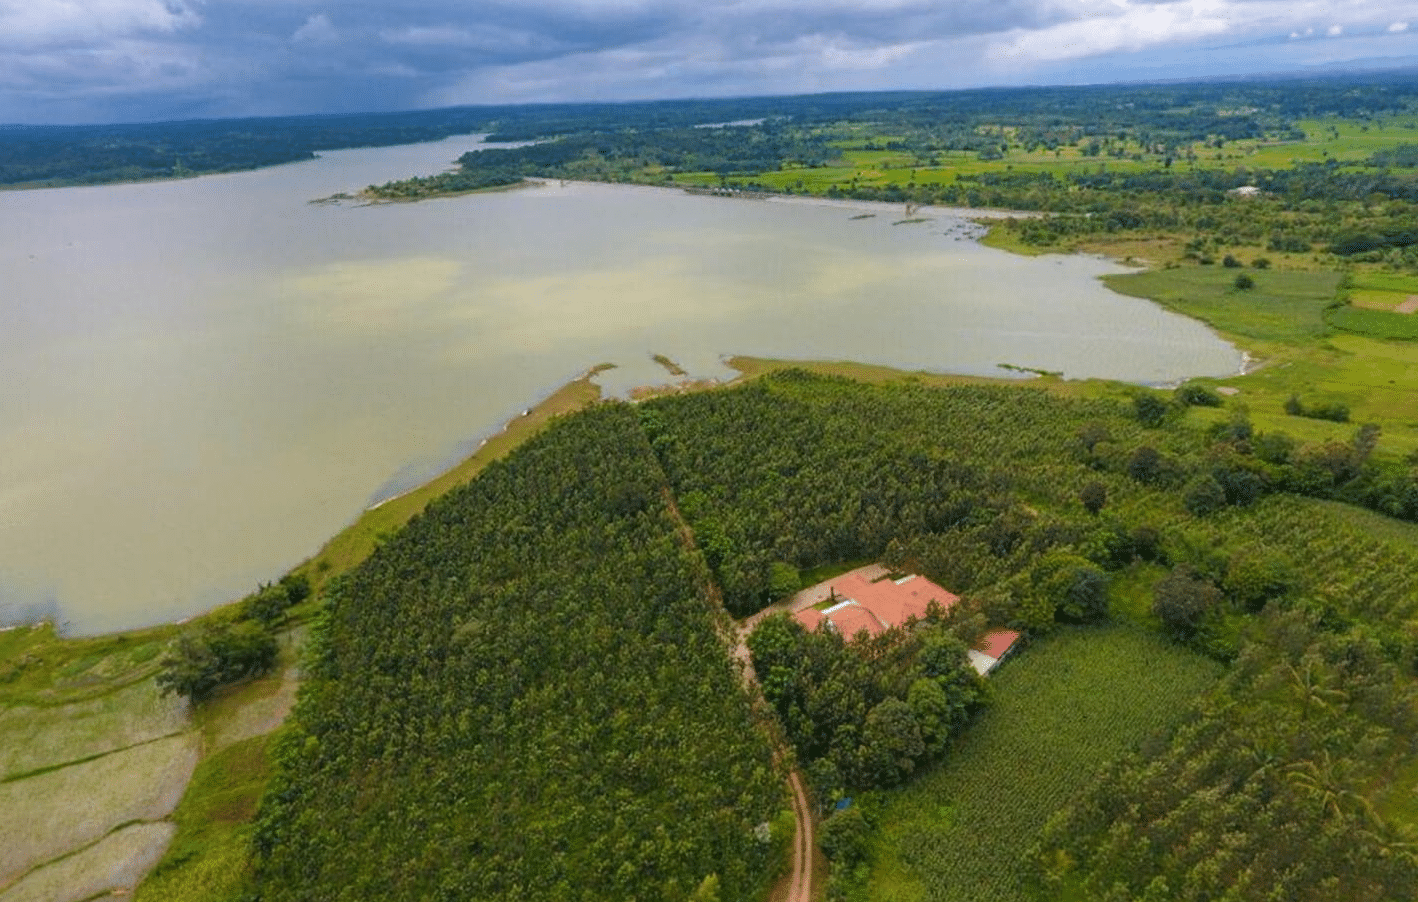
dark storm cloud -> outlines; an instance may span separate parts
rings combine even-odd
[[[0,0],[0,121],[76,121],[398,108],[456,103],[754,93],[1117,79],[1151,72],[1169,77],[1289,68],[1353,56],[1413,54],[1417,49],[1403,2],[1370,0],[813,0],[324,0]],[[1225,50],[1239,41],[1273,39],[1265,52],[1239,58]]]

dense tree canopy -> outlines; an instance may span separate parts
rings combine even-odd
[[[764,618],[748,645],[764,693],[819,804],[858,790],[907,785],[959,741],[982,695],[964,650],[986,625],[1008,624],[1037,633],[1110,616],[1133,620],[1234,665],[1236,676],[1183,733],[1109,772],[1095,795],[1067,810],[1039,853],[1040,880],[1069,897],[1142,898],[1157,879],[1179,898],[1265,898],[1250,891],[1302,879],[1277,871],[1287,856],[1304,856],[1306,887],[1353,881],[1374,899],[1411,877],[1403,821],[1379,776],[1410,772],[1418,555],[1401,541],[1382,543],[1308,496],[1382,501],[1408,517],[1412,475],[1373,455],[1374,433],[1320,445],[1251,430],[1242,411],[1203,430],[1172,416],[1144,427],[1128,394],[1087,401],[1020,387],[875,385],[785,371],[736,389],[600,407],[566,419],[429,508],[332,590],[293,723],[279,745],[280,771],[263,804],[257,832],[262,898],[397,899],[748,899],[763,885],[776,848],[763,832],[784,804],[783,784],[730,657],[716,589],[741,614],[796,586],[802,569],[870,557],[931,577],[964,597],[948,616],[852,643],[781,617]],[[830,842],[845,861],[862,854],[849,818]],[[1215,484],[1207,511],[1189,510],[1187,486],[1200,478]],[[1249,878],[1225,852],[1232,832],[1254,860]],[[1107,490],[1107,507],[1090,514],[1078,498],[1094,482]],[[1361,827],[1371,806],[1379,816],[1349,848],[1339,838]],[[1273,855],[1250,821],[1282,832]]]

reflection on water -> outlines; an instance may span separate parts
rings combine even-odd
[[[964,222],[940,211],[917,213],[928,221],[899,224],[895,208],[863,219],[860,206],[707,198],[651,189],[559,184],[414,204],[309,204],[311,199],[445,166],[470,144],[467,138],[407,147],[335,152],[309,163],[180,182],[0,194],[0,605],[0,617],[58,607],[77,632],[105,631],[185,616],[243,593],[304,557],[368,505],[446,463],[533,401],[598,362],[616,363],[599,381],[615,394],[669,376],[649,355],[665,353],[696,377],[725,375],[723,355],[851,359],[917,369],[999,375],[998,363],[1152,383],[1237,370],[1239,353],[1193,322],[1101,288],[1095,277],[1115,267],[1091,258],[1019,258],[981,248]]]

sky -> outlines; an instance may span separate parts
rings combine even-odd
[[[796,94],[838,90],[945,89],[1003,85],[1104,83],[1418,65],[1418,2],[1392,0],[0,0],[0,123],[80,123],[429,108],[466,104]]]

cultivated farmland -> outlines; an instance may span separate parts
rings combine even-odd
[[[994,702],[943,765],[888,800],[881,815],[867,897],[877,902],[1008,900],[1025,898],[1026,855],[1048,818],[1086,785],[1104,764],[1177,724],[1191,703],[1222,671],[1218,665],[1148,634],[1121,627],[1069,630],[1030,648],[993,676]]]

